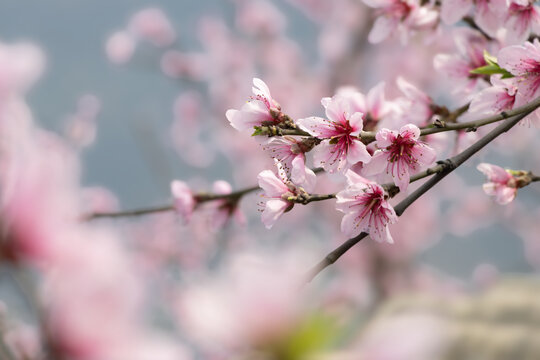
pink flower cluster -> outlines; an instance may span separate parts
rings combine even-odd
[[[387,226],[398,219],[387,201],[388,196],[380,185],[356,174],[353,169],[368,177],[389,175],[401,191],[405,191],[410,181],[410,177],[434,162],[436,153],[429,145],[419,140],[421,130],[414,124],[404,125],[397,131],[381,128],[376,134],[376,143],[368,148],[362,138],[365,126],[376,130],[382,121],[398,114],[397,105],[385,100],[383,83],[379,84],[366,95],[352,88],[340,89],[335,96],[323,98],[321,102],[326,112],[326,118],[314,116],[296,120],[293,125],[276,122],[276,113],[282,111],[272,98],[268,88],[260,79],[254,79],[256,98],[251,100],[239,110],[232,109],[227,111],[227,116],[232,126],[239,130],[255,129],[268,124],[273,124],[303,130],[307,136],[294,136],[272,137],[263,143],[263,149],[272,156],[277,166],[279,176],[270,170],[263,170],[257,178],[267,200],[262,213],[262,222],[270,229],[284,212],[290,210],[299,199],[304,200],[315,187],[315,174],[306,165],[306,153],[313,151],[313,164],[338,177],[347,177],[348,188],[337,194],[337,209],[346,213],[342,223],[342,231],[349,236],[356,236],[362,231],[368,232],[378,241],[393,242]],[[429,108],[430,99],[414,91],[414,87],[402,79],[401,83],[411,98],[401,103],[410,106],[413,101]]]

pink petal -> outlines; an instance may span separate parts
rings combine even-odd
[[[373,155],[370,162],[364,166],[363,170],[362,170],[365,175],[370,176],[376,175],[381,173],[387,169],[388,163],[388,154],[378,149]]]
[[[402,192],[406,190],[410,181],[409,167],[405,163],[404,161],[398,161],[392,169],[392,175],[394,182],[399,188]]]
[[[458,56],[457,55],[441,54],[437,54],[434,59],[434,66],[436,70],[445,73],[447,76],[455,78],[466,78],[470,75],[469,71],[472,69],[469,64]]]
[[[420,134],[420,129],[415,125],[411,124],[407,124],[407,125],[402,126],[399,131],[400,135],[404,138],[410,138],[416,140],[419,138]]]
[[[314,155],[313,156],[314,165],[317,167],[322,167],[327,171],[331,173],[338,171],[344,171],[348,168],[346,158],[343,154],[338,154],[335,145],[329,144],[329,140],[323,140],[313,151]]]
[[[377,146],[382,149],[391,146],[397,135],[394,131],[385,128],[381,128],[376,134],[376,136]]]
[[[417,143],[412,152],[413,156],[421,165],[426,166],[431,165],[436,159],[437,154],[435,150],[429,146],[423,143]]]
[[[506,184],[509,179],[513,176],[511,175],[502,168],[498,166],[492,164],[484,163],[480,163],[477,167],[477,169],[487,176],[488,180],[493,182]]]
[[[341,124],[345,124],[347,120],[346,116],[349,116],[350,108],[345,99],[341,96],[334,96],[331,101],[327,105],[326,110],[326,114],[329,120],[333,122],[336,122]]]
[[[263,189],[266,195],[270,197],[279,197],[283,194],[290,190],[288,188],[271,170],[265,170],[260,172],[258,176],[258,182],[259,186]]]
[[[474,19],[477,25],[488,34],[494,36],[496,35],[497,31],[502,25],[504,18],[504,14],[507,9],[506,0],[476,0],[476,9]]]
[[[363,120],[364,114],[360,112],[354,112],[351,117],[350,115],[349,123],[351,127],[354,130],[349,134],[352,136],[359,136],[363,128]]]
[[[303,187],[307,192],[311,192],[314,190],[316,183],[317,177],[315,173],[310,169],[309,168],[305,168],[306,175],[305,177],[305,181],[299,185]]]
[[[353,140],[350,145],[347,152],[347,160],[351,165],[360,162],[367,163],[371,160],[371,156],[367,150],[365,145],[361,141]]]
[[[379,43],[381,42],[391,35],[391,33],[396,29],[399,20],[393,17],[388,17],[383,15],[378,17],[375,22],[368,36],[368,41],[371,43]]]
[[[443,0],[441,6],[441,18],[445,24],[451,25],[461,20],[469,11],[472,6],[472,0]]]
[[[388,226],[384,226],[379,226],[371,229],[370,233],[370,237],[374,240],[378,242],[384,243],[384,242],[392,244],[394,243],[394,241],[390,233]]]
[[[504,205],[505,205],[511,202],[515,197],[517,193],[517,189],[516,188],[512,188],[505,186],[500,186],[498,190],[497,188],[496,195],[496,200],[499,204]]]
[[[431,98],[412,84],[405,80],[403,77],[399,76],[396,81],[398,87],[408,99],[414,100],[425,103],[431,103]]]
[[[253,81],[253,85],[252,91],[254,95],[258,95],[263,97],[267,99],[270,103],[272,103],[272,99],[269,88],[268,87],[262,80],[258,78],[254,78]]]
[[[321,138],[329,138],[333,136],[335,132],[334,127],[331,123],[324,119],[319,117],[307,117],[309,118],[300,119],[296,121],[297,125],[303,130],[307,132],[313,136]]]
[[[361,185],[361,189],[365,188],[367,184],[372,182],[368,180],[358,174],[352,170],[350,170],[350,169],[345,172],[345,176],[347,180],[347,184],[350,186],[355,185]]]
[[[517,76],[525,74],[530,71],[534,70],[534,69],[540,61],[540,46],[527,43],[525,44],[529,46],[512,46],[506,47],[500,50],[497,56],[498,64],[505,69]]]
[[[367,97],[367,107],[372,117],[376,119],[380,119],[384,115],[385,95],[385,83],[381,82],[374,87],[368,92]]]
[[[291,180],[296,184],[301,184],[305,181],[306,171],[305,160],[303,155],[297,155],[299,156],[295,156],[291,163],[292,168],[291,171]]]
[[[266,228],[269,230],[284,212],[290,204],[289,202],[282,200],[275,199],[271,199],[266,202],[265,207],[262,213],[261,219]]]
[[[360,234],[363,230],[363,228],[359,226],[356,222],[357,214],[353,212],[349,212],[344,215],[342,219],[341,226],[341,230],[347,237],[352,238]]]
[[[223,180],[219,180],[214,182],[213,187],[213,192],[216,194],[224,195],[226,194],[230,194],[232,191],[232,186],[227,182]]]
[[[268,111],[267,107],[263,102],[256,100],[252,100],[243,105],[240,110],[230,109],[226,111],[226,116],[232,126],[239,131],[252,130],[254,126],[260,126],[265,121],[271,121],[273,120]]]

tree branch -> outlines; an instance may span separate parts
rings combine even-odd
[[[114,218],[138,216],[158,213],[163,212],[174,211],[174,205],[163,205],[161,206],[114,212],[97,212],[88,214],[81,216],[82,220],[87,221],[100,218]],[[221,194],[203,193],[195,194],[194,197],[197,205],[207,202],[221,200],[239,201],[243,196],[260,189],[259,185],[246,188],[227,194]],[[323,172],[323,168],[313,168],[314,173],[318,173]],[[323,199],[314,199],[313,201],[319,201]]]
[[[508,119],[461,153],[439,164],[441,168],[437,173],[406,198],[394,207],[396,214],[400,217],[405,210],[421,196],[458,167],[501,134],[509,130],[530,113],[540,106],[540,98],[538,98],[522,108],[526,108],[526,111],[521,110],[519,115],[512,118]],[[348,240],[331,252],[322,260],[306,273],[305,282],[310,282],[323,270],[334,263],[351,248],[369,234],[362,233],[357,236]]]
[[[529,103],[509,111],[504,111],[498,114],[476,120],[465,122],[442,121],[432,125],[429,127],[421,129],[421,136],[423,136],[447,131],[466,130],[475,130],[480,127],[494,123],[503,120],[508,119],[514,116],[525,113],[529,113],[540,106],[540,98],[538,98]],[[310,134],[300,129],[282,129],[271,131],[269,127],[260,127],[266,131],[262,135],[274,136],[287,135],[292,135],[312,137]],[[365,145],[374,141],[375,141],[376,132],[372,131],[362,131],[359,137]],[[449,118],[457,118],[468,109],[469,104],[466,104],[450,113]]]

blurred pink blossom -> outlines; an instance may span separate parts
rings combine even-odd
[[[511,202],[515,197],[517,193],[517,186],[515,178],[508,172],[504,169],[498,166],[486,163],[482,163],[477,166],[477,169],[486,175],[489,181],[483,185],[484,192],[488,195],[495,196],[495,200],[500,204],[505,205]]]
[[[504,28],[507,30],[505,40],[507,44],[521,44],[528,38],[531,33],[536,33],[540,32],[540,8],[535,3],[535,1],[529,0],[507,0],[508,8],[504,24]]]
[[[174,208],[179,214],[182,218],[185,223],[189,222],[192,216],[196,203],[196,201],[193,193],[189,187],[185,182],[177,180],[171,181],[171,191],[173,196],[174,202]]]
[[[166,14],[161,9],[155,8],[146,8],[135,13],[129,21],[128,29],[137,37],[149,41],[154,45],[160,47],[170,46],[176,39],[176,33]]]
[[[241,2],[236,19],[237,27],[246,33],[254,35],[275,35],[283,31],[287,21],[278,8],[269,1],[263,0],[251,0]]]
[[[35,45],[28,43],[18,42],[20,43],[8,44],[0,43],[0,97],[12,92],[23,93],[33,85],[41,75],[45,68],[45,57],[42,51]]]
[[[130,61],[135,51],[136,45],[136,41],[130,33],[126,31],[118,31],[114,33],[107,39],[105,47],[106,53],[110,61],[116,64],[124,64]]]
[[[421,6],[418,0],[363,0],[367,5],[375,9],[378,16],[368,37],[369,42],[374,43],[379,43],[398,32],[402,43],[406,44],[411,33],[416,31],[433,29],[437,26],[438,12],[425,6]]]
[[[489,35],[494,36],[503,23],[505,13],[507,10],[506,0],[444,0],[441,5],[441,19],[447,24],[453,24],[463,19],[470,11],[474,3],[476,6],[474,12],[474,21],[479,27]]]

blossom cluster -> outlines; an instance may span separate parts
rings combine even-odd
[[[376,241],[393,242],[388,228],[388,224],[396,222],[397,217],[388,201],[389,196],[383,187],[365,177],[373,179],[391,179],[401,191],[406,191],[410,182],[410,177],[431,165],[435,160],[436,154],[434,149],[420,139],[420,128],[412,123],[404,124],[397,131],[378,126],[384,119],[394,116],[398,112],[397,105],[386,100],[383,82],[366,95],[354,89],[348,88],[340,90],[332,97],[325,97],[321,101],[326,117],[311,116],[291,122],[290,117],[284,116],[271,95],[268,86],[257,77],[254,81],[253,96],[240,110],[228,110],[227,117],[232,126],[239,130],[255,129],[255,134],[260,134],[266,129],[273,129],[278,133],[282,130],[299,130],[301,135],[294,138],[285,136],[280,138],[272,137],[262,143],[263,148],[273,157],[277,170],[277,174],[270,170],[264,170],[257,176],[266,200],[261,220],[270,229],[281,215],[292,208],[299,195],[313,191],[316,177],[306,165],[306,153],[313,151],[313,164],[336,177],[347,178],[347,187],[336,194],[338,210],[345,212],[342,222],[342,232],[352,237],[368,231]],[[374,143],[367,142],[362,136],[365,126],[377,130]],[[401,83],[412,86],[401,79]]]

